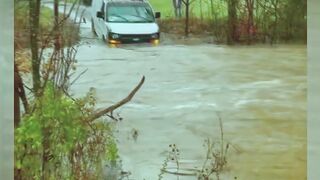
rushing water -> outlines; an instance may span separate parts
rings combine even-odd
[[[234,146],[228,150],[228,165],[223,179],[257,180],[297,180],[306,179],[306,89],[307,85],[306,68],[307,62],[305,45],[250,46],[232,47],[206,44],[198,45],[167,45],[163,44],[156,47],[141,45],[129,45],[118,48],[109,48],[99,40],[84,38],[77,55],[79,73],[88,67],[88,71],[72,86],[72,91],[81,96],[91,87],[96,88],[99,106],[106,107],[124,98],[139,81],[143,74],[147,80],[131,102],[122,107],[117,111],[124,119],[116,124],[117,130],[116,135],[124,170],[132,172],[130,179],[143,180],[157,180],[168,149],[168,145],[175,143],[180,149],[180,157],[192,166],[197,166],[205,160],[205,149],[202,142],[207,138],[219,141],[220,135],[219,122],[217,116],[218,112],[223,120],[224,140]],[[83,27],[82,36],[93,38],[88,25]],[[178,179],[175,176],[165,175],[164,180]],[[195,179],[195,177],[187,177],[182,176],[179,180]],[[138,135],[136,140],[132,137],[135,131]]]

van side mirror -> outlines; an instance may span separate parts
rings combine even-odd
[[[157,19],[161,17],[161,13],[159,12],[155,12],[155,18]]]
[[[100,11],[98,11],[96,15],[99,19],[100,18],[104,19],[104,14]]]

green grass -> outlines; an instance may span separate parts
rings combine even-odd
[[[196,17],[201,18],[201,13],[203,17],[203,18],[207,18],[211,16],[211,5],[210,1],[206,0],[196,0],[190,7],[190,11],[191,17]],[[151,4],[155,11],[158,11],[162,13],[162,17],[165,18],[170,18],[174,17],[174,14],[172,0],[149,0],[150,4]],[[213,4],[213,13],[216,13],[219,17],[227,15],[226,14],[226,4],[220,0],[212,0]],[[202,13],[201,12],[201,5],[202,6]],[[199,3],[201,2],[202,5]]]
[[[166,16],[173,17],[174,14],[172,5],[172,1],[170,0],[165,0],[167,1],[161,0],[149,0],[149,1],[152,6],[155,12],[156,11],[160,12],[162,13],[162,17],[168,17]]]

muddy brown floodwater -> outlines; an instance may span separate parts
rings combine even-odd
[[[181,152],[180,157],[196,165],[201,164],[205,158],[205,149],[202,145],[206,137],[217,141],[220,137],[219,124],[216,114],[220,113],[223,123],[225,140],[236,147],[228,152],[228,166],[223,179],[254,180],[299,180],[306,179],[306,90],[307,85],[306,68],[307,63],[306,52],[306,46],[302,45],[249,46],[233,47],[208,44],[188,45],[175,45],[171,43],[163,43],[156,47],[145,45],[127,45],[117,48],[109,48],[98,39],[93,36],[90,30],[90,23],[82,26],[82,41],[77,54],[78,66],[78,73],[87,68],[88,70],[72,87],[72,91],[79,96],[84,95],[90,87],[96,87],[99,107],[106,107],[122,99],[139,81],[143,74],[147,80],[131,102],[122,107],[117,111],[124,119],[116,124],[119,151],[124,170],[132,172],[130,179],[141,180],[157,180],[168,149],[168,145],[173,143],[177,144]],[[178,179],[176,176],[165,175],[164,180]],[[194,177],[180,177],[180,180],[197,179]],[[136,131],[135,138],[131,136]]]

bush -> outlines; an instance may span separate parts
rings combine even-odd
[[[24,116],[21,124],[15,131],[15,175],[17,179],[39,179],[43,177],[46,179],[101,179],[102,173],[102,160],[108,160],[114,163],[118,157],[116,145],[111,130],[110,124],[102,121],[97,121],[91,122],[86,119],[93,110],[95,103],[95,98],[92,90],[85,97],[74,101],[65,96],[62,92],[55,90],[52,84],[48,84],[44,93],[34,104],[34,111],[29,115]]]

